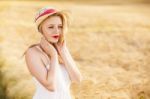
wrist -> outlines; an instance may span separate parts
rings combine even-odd
[[[49,59],[50,58],[54,58],[54,59],[58,57],[58,55],[57,54],[51,55],[48,54]]]
[[[58,54],[54,55],[50,58],[53,59],[58,60],[58,55],[56,55]]]

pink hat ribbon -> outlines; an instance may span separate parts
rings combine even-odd
[[[35,23],[41,16],[45,16],[44,15],[57,12],[57,10],[52,8],[43,8],[39,11],[39,14],[38,12],[35,19]]]

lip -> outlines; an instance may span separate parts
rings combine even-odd
[[[56,39],[59,38],[59,35],[53,35],[52,37]]]

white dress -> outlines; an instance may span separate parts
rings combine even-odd
[[[67,70],[66,72],[66,68],[63,66],[59,66],[57,74],[57,79],[56,84],[57,82],[57,87],[55,91],[53,92],[48,91],[34,76],[33,79],[35,83],[36,87],[36,91],[33,97],[33,99],[71,99],[70,89],[70,85],[71,83]],[[48,68],[46,69],[49,69],[49,65],[45,66]],[[61,65],[60,63],[59,65]]]

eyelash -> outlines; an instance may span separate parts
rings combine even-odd
[[[54,28],[52,27],[47,27],[50,28]]]
[[[63,26],[59,26],[59,28],[63,28]]]
[[[58,28],[63,28],[63,26],[58,26]],[[52,25],[51,27],[47,27],[50,28],[54,28]]]

